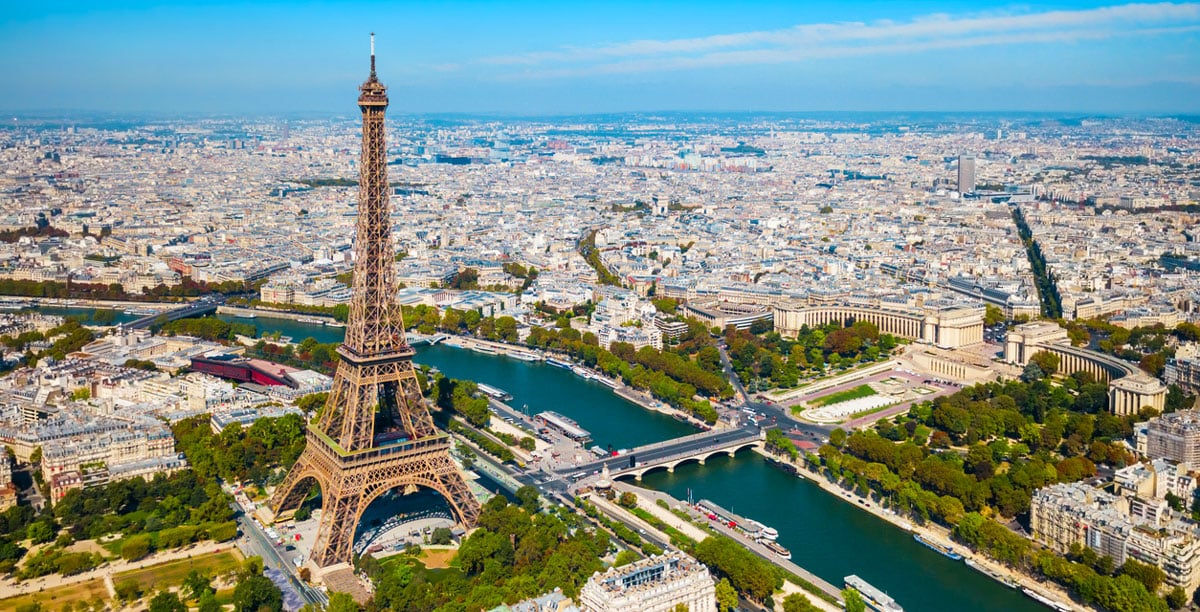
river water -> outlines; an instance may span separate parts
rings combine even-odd
[[[689,488],[695,499],[707,498],[732,511],[777,528],[780,542],[792,551],[792,561],[839,587],[845,575],[856,574],[893,596],[906,611],[1045,612],[1044,607],[959,562],[955,562],[916,543],[911,535],[806,481],[772,467],[754,453],[741,452],[734,459],[723,455],[711,458],[702,466],[693,462],[678,466],[673,474],[661,470],[648,473],[641,485],[670,493],[678,499],[687,499]],[[515,397],[510,403],[517,410],[527,404],[531,413],[552,409],[571,418],[592,433],[596,445],[626,448],[692,433],[696,430],[667,416],[644,409],[617,396],[605,386],[579,378],[565,369],[441,345],[417,347],[416,362],[433,366],[452,378],[477,380],[503,389]],[[255,324],[261,333],[278,331],[298,341],[310,336],[322,342],[340,342],[345,330],[281,319],[261,317],[252,320],[220,315],[223,320]],[[83,308],[53,314],[87,314]]]

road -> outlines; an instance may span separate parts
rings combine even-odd
[[[615,503],[605,500],[602,502],[596,499],[591,500],[598,510],[610,519],[620,523],[635,533],[639,534],[640,538],[664,550],[668,550],[672,548],[669,541],[665,541],[657,537],[655,533],[646,529],[640,524],[634,522],[628,519],[624,512],[612,511],[608,507],[615,507]]]
[[[753,399],[746,391],[739,378],[734,371],[723,341],[719,341],[717,345],[725,375],[733,386],[737,397],[742,399],[743,416],[739,418],[745,418],[744,410],[748,408],[759,414],[759,424],[765,426],[778,425],[785,429],[789,429],[798,435],[811,438],[818,444],[824,443],[834,426],[818,425],[797,420],[792,417],[789,410],[772,402],[764,402]]]
[[[246,515],[236,503],[231,503],[243,534],[238,542],[240,547],[247,556],[260,556],[264,562],[264,567],[280,571],[287,579],[293,590],[305,603],[320,607],[328,605],[328,599],[325,594],[302,581],[293,573],[294,567],[283,558],[272,541],[256,522]]]

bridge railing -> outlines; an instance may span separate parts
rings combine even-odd
[[[759,438],[759,434],[756,429],[743,428],[735,430],[725,430],[717,432],[706,432],[639,447],[619,456],[606,457],[568,468],[562,468],[560,472],[594,470],[607,464],[611,473],[619,474],[632,470],[646,467],[646,462],[638,462],[642,465],[628,467],[629,457],[644,454],[645,452],[678,446],[708,438],[716,439],[721,438],[721,442],[698,448],[692,448],[673,454],[669,454],[650,461],[654,465],[674,461],[678,459],[714,449],[740,445]]]
[[[635,453],[655,450],[711,437],[715,439],[724,435],[729,436],[757,437],[757,432],[747,428],[742,428],[733,430],[717,430],[702,432],[668,440],[649,444],[637,447],[629,452]]]

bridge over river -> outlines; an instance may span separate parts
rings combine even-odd
[[[749,425],[740,428],[715,430],[641,446],[620,455],[608,457],[579,465],[561,468],[558,473],[565,475],[578,473],[589,474],[607,467],[611,477],[633,476],[639,481],[646,472],[663,468],[672,473],[677,465],[693,460],[703,465],[708,457],[723,453],[732,457],[738,450],[761,446],[765,438],[765,433],[756,426]]]
[[[215,313],[220,305],[217,301],[201,300],[170,311],[148,315],[135,320],[124,325],[126,329],[142,329],[147,328],[157,322],[167,322],[185,318],[200,316]]]

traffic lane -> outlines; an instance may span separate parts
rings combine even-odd
[[[605,516],[620,523],[635,533],[638,533],[643,540],[647,541],[664,550],[671,548],[669,542],[665,542],[654,537],[651,534],[620,515],[612,515],[605,513]]]
[[[247,538],[248,547],[260,557],[262,558],[266,567],[274,567],[281,570],[288,578],[290,583],[307,602],[315,605],[324,603],[323,597],[315,590],[297,579],[291,572],[291,568],[281,556],[268,536],[259,529],[256,523],[245,515],[246,514],[234,505],[237,519],[241,525],[243,533]]]

